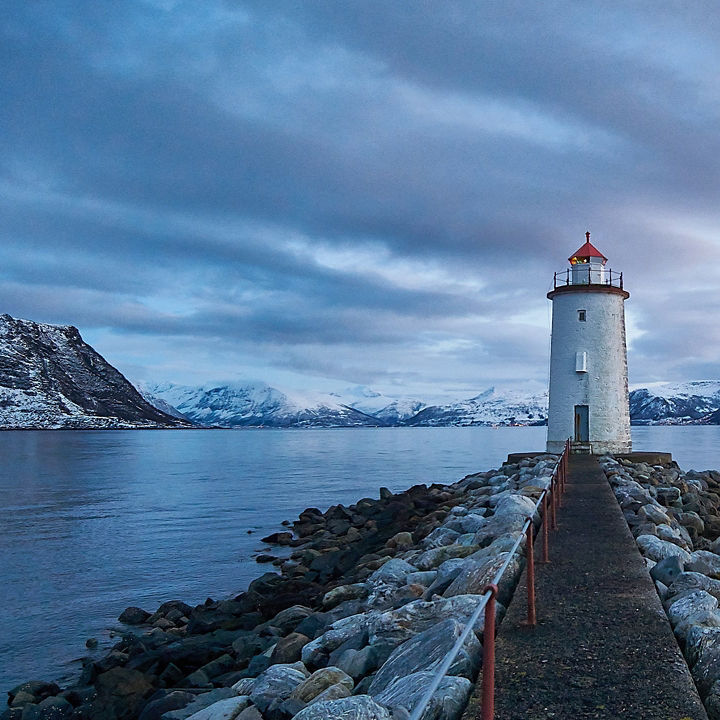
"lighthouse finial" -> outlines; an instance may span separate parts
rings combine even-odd
[[[588,231],[585,233],[586,237],[586,241],[589,242],[590,240],[590,232]]]

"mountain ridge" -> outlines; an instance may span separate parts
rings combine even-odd
[[[19,319],[3,313],[0,317],[0,427],[7,429],[49,428],[53,429],[144,428],[189,427],[192,423],[168,415],[146,401],[131,383],[84,340],[75,326],[57,326]]]
[[[547,393],[525,395],[516,391],[499,392],[493,386],[467,400],[462,400],[446,405],[430,405],[413,398],[390,398],[378,393],[358,393],[355,388],[348,389],[349,397],[337,392],[306,394],[299,397],[260,382],[191,386],[168,383],[138,385],[148,401],[164,403],[195,423],[220,427],[250,427],[411,426],[502,426],[542,424],[546,421]]]
[[[261,381],[204,384],[196,386],[167,383],[139,383],[136,387],[83,339],[75,326],[57,326],[15,318],[0,314],[0,429],[50,428],[54,429],[121,428],[243,427],[307,428],[312,427],[372,427],[495,426],[540,425],[547,423],[547,392],[534,392],[520,387],[488,388],[470,398],[432,403],[416,397],[386,396],[364,385],[350,386],[336,392],[282,390]],[[634,425],[672,424],[689,425],[720,424],[720,381],[707,380],[683,382],[656,382],[633,388],[629,395],[631,420]]]
[[[348,388],[349,398],[338,392],[305,396],[306,406],[302,412],[302,401],[292,399],[292,394],[261,384],[277,393],[282,402],[282,412],[276,407],[269,415],[259,406],[252,418],[228,423],[215,416],[216,425],[224,427],[247,426],[289,427],[334,426],[395,426],[422,427],[445,426],[521,426],[544,425],[547,421],[547,394],[492,386],[468,399],[438,404],[429,404],[417,399],[387,397],[375,392],[356,392],[357,388]],[[649,425],[660,424],[689,425],[720,424],[720,381],[693,381],[685,383],[653,383],[629,392],[631,420],[633,425]],[[179,411],[197,423],[205,422],[203,402],[196,400],[197,406],[179,405]],[[173,405],[173,397],[156,391],[149,396]],[[223,410],[228,417],[239,410],[227,405]],[[166,384],[167,387],[183,388],[192,393],[194,387]],[[224,386],[218,383],[214,387],[216,393]],[[204,389],[202,385],[194,391]]]

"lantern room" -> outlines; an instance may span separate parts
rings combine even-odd
[[[590,232],[586,232],[586,242],[569,259],[571,266],[571,282],[573,285],[606,284],[606,279],[605,266],[607,262],[607,258],[590,243]]]

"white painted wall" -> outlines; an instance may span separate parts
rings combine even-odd
[[[624,296],[618,292],[593,290],[589,287],[555,294],[553,300],[547,451],[562,452],[566,439],[574,436],[574,405],[589,405],[589,436],[594,453],[611,452],[618,453],[631,451],[626,342],[624,311]],[[576,372],[577,352],[586,352],[586,372]],[[578,310],[586,310],[586,322],[578,321]]]

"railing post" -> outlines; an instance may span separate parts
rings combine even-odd
[[[527,529],[526,549],[527,565],[526,577],[527,579],[527,626],[536,626],[535,588],[534,566],[533,527],[532,517]]]
[[[557,506],[562,509],[562,495],[563,491],[562,482],[562,473],[561,469],[562,463],[559,463],[556,473],[556,480],[555,484],[557,492]]]
[[[550,562],[549,559],[549,520],[547,496],[548,496],[548,491],[546,490],[543,496],[543,515],[542,520],[543,542],[543,551],[542,562],[546,564]]]
[[[556,482],[554,476],[551,480],[551,489],[552,495],[550,511],[551,511],[551,521],[552,529],[557,530],[556,508],[557,504],[557,487]]]
[[[495,608],[498,589],[497,585],[491,584],[486,587],[483,592],[490,591],[490,597],[485,608],[483,646],[482,687],[482,701],[481,720],[494,720],[495,658]]]
[[[569,473],[569,460],[571,445],[569,438],[566,442],[566,447],[564,463],[565,463],[565,468],[566,480]]]

